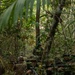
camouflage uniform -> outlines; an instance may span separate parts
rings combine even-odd
[[[64,69],[65,67],[64,74],[65,75],[72,75],[71,66],[71,59],[70,55],[66,54],[63,56],[64,65],[65,63]]]
[[[15,75],[24,75],[26,71],[26,63],[24,63],[24,59],[21,55],[18,59],[18,63],[14,65],[14,67]]]
[[[64,66],[63,62],[61,62],[58,64],[57,71],[57,75],[64,75]]]
[[[65,63],[65,66],[64,75],[73,75],[72,73],[73,69],[72,71],[72,65],[71,64]]]
[[[39,75],[37,74],[38,72],[38,66],[36,57],[33,56],[29,58],[31,59],[28,60],[27,68],[27,72],[26,75],[36,75],[34,74]]]
[[[3,75],[5,72],[5,70],[2,64],[1,63],[0,61],[0,75]]]
[[[53,75],[54,72],[53,71],[54,69],[53,60],[48,60],[46,63],[46,74],[49,75]]]
[[[56,57],[55,58],[55,75],[63,75],[64,71],[64,65],[60,58]]]

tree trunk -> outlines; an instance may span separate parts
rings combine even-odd
[[[37,5],[36,12],[36,28],[35,26],[36,32],[36,45],[33,51],[33,54],[37,55],[35,54],[37,54],[37,50],[40,49],[41,45],[40,47],[40,27],[39,23],[40,15],[40,7],[41,1],[39,0],[40,1],[37,0],[37,4],[38,4],[40,5]],[[38,2],[39,2],[40,3],[38,3]]]
[[[61,0],[61,2],[60,2],[54,15],[53,16],[53,23],[51,28],[50,29],[49,34],[46,40],[46,44],[44,52],[42,58],[42,60],[47,57],[50,51],[51,47],[54,37],[58,24],[60,19],[61,13],[65,3],[65,0]]]
[[[39,3],[39,8],[37,5],[36,16],[36,46],[39,46],[40,44],[40,29],[39,24],[40,12],[40,5]]]

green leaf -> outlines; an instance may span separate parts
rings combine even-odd
[[[37,0],[37,5],[36,3],[37,7],[37,11],[38,10],[40,9],[41,1],[40,0]]]
[[[50,2],[50,0],[47,0],[47,8],[49,8]]]
[[[14,23],[16,23],[18,19],[18,18],[22,18],[23,8],[24,8],[25,0],[17,0],[17,2],[14,9]]]
[[[28,15],[29,5],[31,1],[30,0],[26,0],[26,8],[25,15],[26,19],[28,19]]]
[[[33,8],[34,2],[36,1],[32,0],[31,0],[30,5],[30,18],[32,16]]]
[[[9,8],[5,10],[3,14],[1,15],[0,20],[0,30],[1,28],[2,27],[8,24],[8,22],[10,18],[12,12],[15,4],[17,2],[15,1]]]
[[[42,5],[44,10],[45,8],[46,1],[44,0],[42,0]]]

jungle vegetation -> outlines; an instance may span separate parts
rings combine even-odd
[[[44,60],[42,59],[53,58],[55,57],[55,55],[60,57],[64,54],[66,53],[72,55],[70,54],[75,54],[75,0],[0,0],[0,56],[5,59],[9,61],[11,58],[8,57],[11,55],[14,57],[12,58],[17,58],[22,52],[26,58],[27,57],[33,54],[36,55],[40,56],[42,61]]]

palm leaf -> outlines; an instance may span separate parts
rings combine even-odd
[[[47,0],[47,8],[49,8],[50,2],[50,0]]]
[[[0,21],[0,28],[4,27],[3,26],[7,25],[10,18],[12,12],[15,4],[17,2],[14,2],[7,10],[6,9],[2,15],[1,14]]]
[[[23,8],[24,8],[25,0],[17,0],[17,2],[14,9],[14,23],[16,23],[18,19],[18,18],[22,18]]]
[[[29,5],[31,1],[30,0],[26,0],[26,5],[25,5],[26,7],[25,16],[27,20],[28,16]]]
[[[42,5],[44,10],[45,8],[46,1],[44,0],[42,0]]]
[[[41,2],[40,0],[37,0],[37,5],[36,3],[37,10],[39,10]]]
[[[34,2],[36,1],[32,0],[31,0],[30,5],[30,18],[32,16],[33,8]]]
[[[47,6],[49,6],[50,2],[50,0],[16,0],[5,12],[1,15],[0,22],[0,24],[1,28],[3,24],[3,26],[6,25],[7,25],[11,17],[14,24],[15,23],[16,23],[18,19],[18,18],[22,18],[23,8],[24,10],[24,4],[25,6],[25,11],[26,19],[28,17],[29,13],[28,11],[30,10],[30,15],[32,15],[34,2],[36,1],[36,10],[38,11],[40,9],[41,3],[42,1],[43,10],[47,2]],[[29,7],[30,7],[30,8],[29,9]],[[11,21],[11,23],[12,23],[12,22]]]

